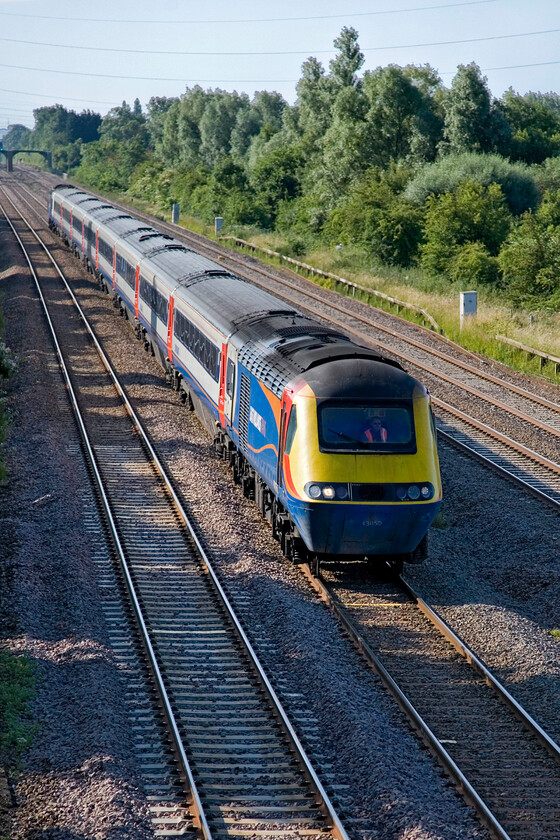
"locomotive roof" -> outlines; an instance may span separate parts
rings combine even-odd
[[[350,356],[333,360],[327,368],[320,366],[313,367],[305,375],[305,381],[309,384],[317,398],[321,400],[335,399],[346,402],[369,401],[376,398],[396,400],[400,399],[407,400],[421,396],[425,396],[427,392],[424,386],[399,366],[388,364],[386,359],[375,358],[373,353],[370,358]]]

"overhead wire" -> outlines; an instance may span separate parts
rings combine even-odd
[[[143,24],[155,25],[154,24],[172,25],[187,24],[191,25],[200,24],[223,25],[254,23],[264,23],[289,22],[304,20],[323,20],[354,17],[366,17],[419,12],[469,6],[485,5],[496,2],[498,0],[462,0],[462,2],[457,2],[399,9],[389,9],[352,13],[346,12],[338,14],[265,18],[208,19],[192,19],[172,20],[160,18],[153,20],[146,20],[130,18],[95,18],[43,15],[7,12],[0,12],[0,16],[53,20],[106,23]]]
[[[123,54],[187,56],[269,56],[323,54],[332,53],[334,48],[319,50],[248,51],[184,51],[117,48],[102,46],[77,45],[63,44],[0,37],[0,42],[14,43],[63,49],[71,49],[98,52],[109,52]],[[460,39],[369,47],[360,47],[361,52],[368,52],[452,45],[493,41],[552,34],[560,32],[560,27],[544,30]]]

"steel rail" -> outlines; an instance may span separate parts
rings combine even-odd
[[[437,428],[438,437],[462,451],[469,456],[473,457],[500,475],[554,508],[556,511],[560,511],[560,501],[534,486],[529,481],[522,478],[506,467],[497,463],[474,447],[458,439],[441,428]],[[437,399],[432,397],[433,404],[485,434],[492,439],[503,444],[514,452],[523,456],[531,463],[536,463],[553,473],[560,476],[560,465],[493,429],[480,421]]]
[[[0,208],[20,247],[33,277],[50,331],[59,365],[90,466],[106,519],[125,579],[127,588],[133,607],[136,621],[140,631],[143,645],[148,657],[150,668],[155,679],[159,698],[172,735],[174,750],[178,756],[182,772],[188,783],[187,793],[190,806],[194,812],[195,824],[202,830],[205,840],[212,840],[212,835],[207,822],[191,768],[183,746],[176,721],[150,638],[119,535],[108,498],[106,494],[95,453],[90,441],[71,380],[38,278],[28,253],[19,235],[2,206]]]
[[[550,737],[534,719],[499,681],[463,640],[457,635],[446,621],[439,615],[437,611],[419,596],[408,582],[400,575],[399,581],[404,590],[411,600],[416,603],[420,610],[444,637],[484,679],[497,695],[514,713],[518,717],[531,733],[547,750],[551,754],[558,764],[560,764],[560,745]]]
[[[98,340],[73,292],[49,250],[10,199],[6,196],[12,205],[46,253],[62,280],[80,315],[90,335],[104,365],[134,425],[141,437],[172,498],[177,510],[193,541],[204,565],[209,574],[234,627],[272,703],[274,709],[297,754],[302,766],[303,773],[321,801],[319,807],[331,823],[332,834],[338,840],[350,840],[292,725],[249,640],[220,582],[216,572],[175,490],[170,476],[154,449],[147,433],[132,406],[108,358]],[[6,195],[1,186],[0,191]]]
[[[468,804],[475,808],[481,820],[499,840],[512,840],[509,835],[462,771],[410,701],[366,641],[340,601],[328,588],[320,577],[315,577],[307,563],[300,567],[314,589],[340,622],[354,644],[362,654],[369,665],[380,678],[423,741],[436,757],[455,783],[459,792]]]

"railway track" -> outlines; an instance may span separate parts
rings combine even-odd
[[[390,671],[387,682],[394,690],[415,726],[452,775],[465,798],[474,805],[484,821],[499,838],[560,837],[557,800],[560,749],[504,691],[456,636],[451,643],[462,655],[451,653],[448,644],[452,634],[435,615],[429,618],[440,627],[437,634],[424,616],[431,611],[409,589],[408,596],[386,584],[374,591],[368,591],[372,581],[350,581],[343,570],[334,566],[325,568],[325,581],[312,581],[332,608],[337,612],[351,636],[380,674]],[[501,698],[498,702],[487,690],[488,681]],[[476,665],[477,675],[473,676],[464,659]],[[429,678],[433,673],[439,679],[431,689]],[[500,457],[507,461],[511,456],[511,448]],[[383,652],[380,658],[372,655],[374,649]],[[442,630],[447,639],[444,644],[438,634]],[[460,692],[467,686],[467,702]],[[523,718],[523,727],[518,726],[518,718]],[[504,698],[509,707],[501,707]],[[473,433],[470,425],[466,438]],[[425,671],[427,662],[432,672]]]
[[[265,267],[248,270],[246,260],[199,235],[185,232],[174,225],[154,220],[150,215],[134,210],[135,215],[159,227],[249,280],[281,296],[291,304],[351,334],[360,341],[404,363],[407,369],[430,385],[440,438],[455,446],[511,480],[556,509],[560,509],[560,465],[558,458],[560,431],[560,404],[556,402],[557,390],[551,386],[551,399],[534,393],[488,371],[480,360],[474,365],[476,357],[424,328],[413,328],[425,338],[426,344],[374,320],[371,308],[355,301],[344,300],[340,295],[318,290],[316,284],[303,278],[289,278],[286,272],[273,271]],[[442,382],[452,389],[446,400],[438,396]],[[41,202],[24,186],[28,205],[31,198],[41,208]],[[375,337],[376,331],[391,337],[390,345]],[[465,393],[472,402],[465,411]],[[113,202],[128,211],[125,205]]]
[[[338,839],[348,836],[298,738],[233,609],[188,516],[110,364],[71,291],[46,248],[13,206],[5,217],[24,252],[43,303],[96,488],[119,562],[147,665],[185,788],[192,823],[205,838],[248,837],[292,838],[324,836],[325,832]],[[158,717],[153,712],[152,737],[158,728]]]
[[[542,840],[560,837],[560,807],[558,796],[560,777],[560,747],[532,718],[448,625],[412,588],[402,577],[396,582],[378,582],[356,576],[356,568],[349,570],[342,564],[333,563],[325,565],[319,579],[308,575],[312,585],[343,624],[348,634],[397,701],[421,739],[426,743],[455,781],[464,798],[471,803],[493,835],[504,840]]]

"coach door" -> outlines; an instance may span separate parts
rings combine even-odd
[[[227,425],[232,425],[234,405],[234,399],[236,383],[237,355],[236,349],[224,342],[222,345],[222,362],[220,368],[220,383],[219,406],[220,421],[223,428]]]

